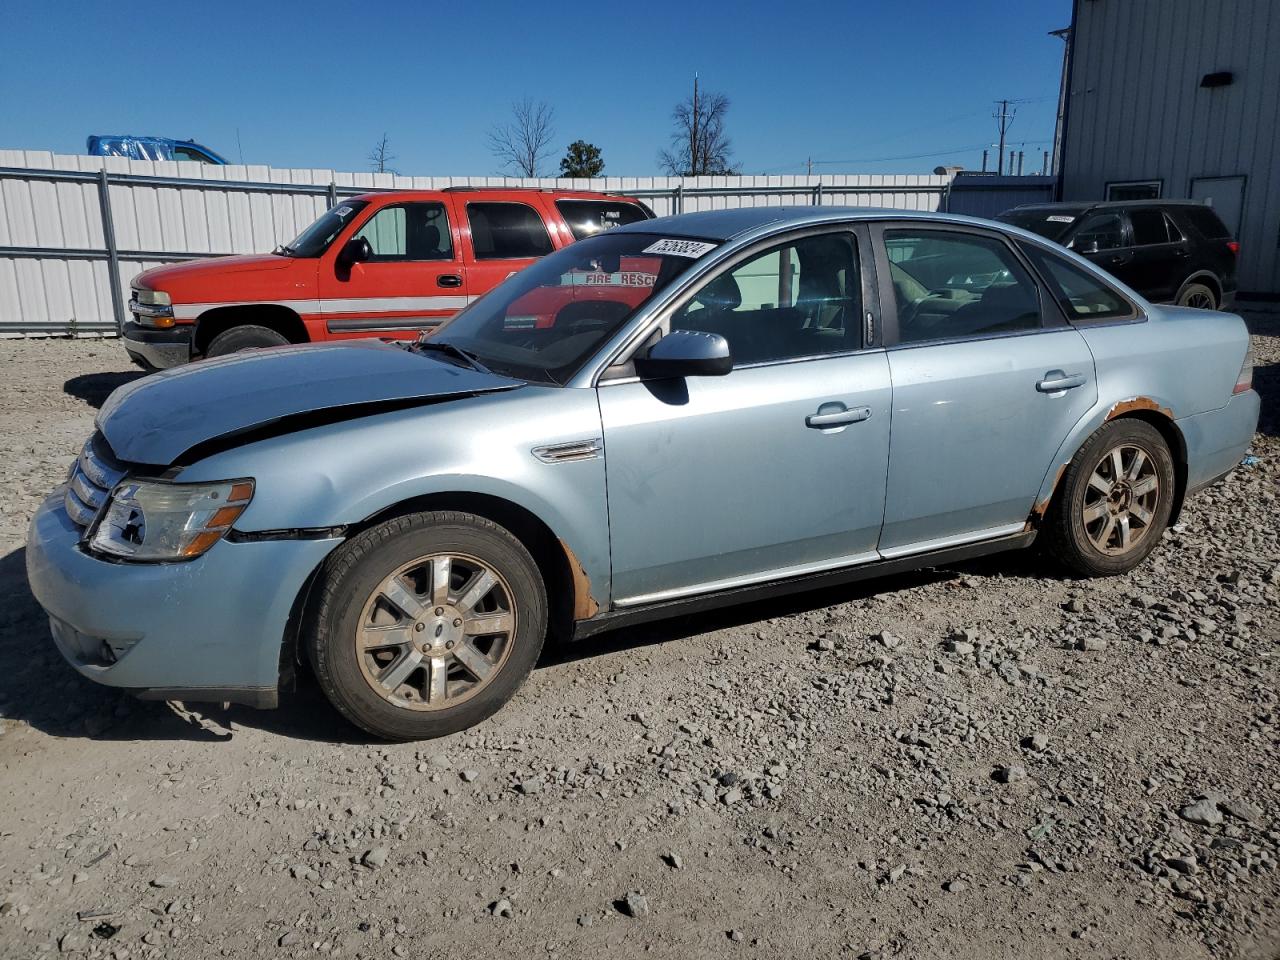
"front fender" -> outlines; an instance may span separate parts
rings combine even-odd
[[[253,476],[256,484],[254,500],[235,525],[242,532],[353,525],[406,501],[435,494],[478,494],[500,498],[534,514],[564,543],[592,585],[593,596],[603,606],[609,602],[610,562],[603,456],[549,463],[534,457],[534,447],[585,440],[600,440],[601,422],[593,389],[529,387],[516,391],[454,399],[430,405],[303,430],[218,453],[182,471],[184,482]]]

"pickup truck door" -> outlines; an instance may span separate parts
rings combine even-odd
[[[381,205],[371,204],[360,221],[331,246],[321,259],[317,284],[322,321],[328,338],[352,338],[376,336],[415,337],[421,330],[434,327],[467,304],[466,273],[458,222],[452,197],[441,200],[396,202]],[[347,242],[360,236],[368,240],[374,255],[364,263],[345,264],[340,253]]]

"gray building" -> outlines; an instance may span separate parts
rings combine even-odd
[[[1280,300],[1280,54],[1280,0],[1074,0],[1061,166],[1063,199],[1193,198],[1210,202],[1241,243],[1239,283],[1242,294]]]

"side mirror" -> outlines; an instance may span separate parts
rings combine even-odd
[[[348,241],[341,250],[338,259],[339,263],[346,265],[365,262],[372,258],[373,252],[368,239],[363,237],[355,237]]]
[[[670,379],[694,376],[724,376],[732,370],[733,362],[728,342],[719,334],[688,331],[673,331],[662,337],[643,357],[635,357],[634,362],[637,375],[644,379]]]
[[[1099,242],[1095,239],[1086,242],[1080,245],[1072,244],[1072,248],[1077,252],[1083,254],[1095,254],[1100,251]]]

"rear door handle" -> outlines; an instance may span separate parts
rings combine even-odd
[[[437,277],[437,285],[441,287],[459,287],[462,283],[462,278],[457,275],[444,274]]]
[[[1036,384],[1037,390],[1044,393],[1058,392],[1081,386],[1087,381],[1084,374],[1067,374],[1061,370],[1052,370],[1046,373],[1045,378]]]
[[[817,429],[821,429],[846,425],[867,420],[871,417],[871,409],[864,406],[824,413],[816,413],[807,416],[805,420],[806,426]]]

